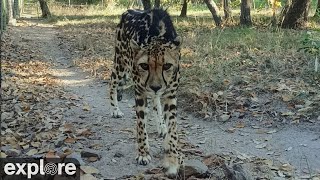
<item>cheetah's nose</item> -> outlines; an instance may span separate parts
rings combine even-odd
[[[162,88],[161,84],[160,86],[150,86],[151,89],[156,92],[160,90]]]

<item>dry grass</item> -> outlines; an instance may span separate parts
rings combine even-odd
[[[315,121],[319,115],[320,103],[320,75],[312,71],[312,59],[298,50],[306,30],[285,30],[268,27],[271,17],[261,12],[253,13],[254,27],[250,28],[233,26],[216,29],[208,11],[191,11],[188,18],[177,17],[178,12],[173,9],[171,11],[173,21],[179,33],[183,36],[184,40],[182,51],[182,75],[180,91],[180,104],[185,110],[193,111],[202,116],[211,119],[225,120],[243,118],[254,119],[258,116],[261,122],[265,120],[298,122],[302,120]],[[105,79],[112,65],[113,49],[113,39],[114,29],[121,13],[125,11],[115,8],[97,11],[94,14],[80,14],[72,17],[72,13],[63,15],[64,11],[59,11],[55,21],[57,26],[64,26],[63,30],[69,42],[71,41],[73,48],[78,50],[76,60],[84,69],[93,71],[95,75],[102,73]],[[312,20],[309,24],[309,29],[318,35],[319,25]],[[234,25],[238,20],[234,18]],[[187,99],[182,97],[192,97]]]

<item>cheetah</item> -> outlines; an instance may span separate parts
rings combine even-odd
[[[165,138],[163,145],[165,150],[164,163],[166,170],[166,174],[170,177],[175,177],[179,170],[180,164],[182,164],[182,155],[178,145],[177,122],[177,99],[176,95],[180,78],[179,63],[181,56],[180,52],[182,39],[176,32],[170,17],[166,10],[160,9],[152,9],[147,11],[137,10],[129,10],[122,14],[120,22],[117,27],[115,48],[114,65],[111,76],[110,87],[110,96],[113,118],[120,118],[124,115],[119,108],[118,103],[122,98],[122,93],[125,85],[129,78],[132,79],[135,91],[135,108],[137,120],[137,136],[138,154],[136,158],[138,164],[145,165],[149,163],[151,159],[148,141],[148,136],[146,128],[146,116],[147,100],[153,106],[152,113],[157,122],[157,127],[159,135]]]

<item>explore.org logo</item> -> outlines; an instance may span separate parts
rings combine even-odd
[[[79,164],[77,160],[69,158],[64,159],[63,161],[60,159],[42,159],[22,158],[5,158],[1,160],[1,176],[14,176],[19,177],[23,177],[23,179],[31,179],[31,180],[35,177],[44,176],[42,177],[54,176],[54,179],[59,179],[59,177],[74,177],[79,179]]]

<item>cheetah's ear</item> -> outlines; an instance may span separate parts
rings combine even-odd
[[[173,42],[173,49],[177,49],[181,46],[182,42],[183,41],[181,36],[177,36],[173,41],[172,44]]]

